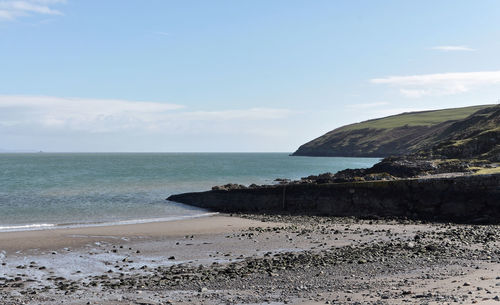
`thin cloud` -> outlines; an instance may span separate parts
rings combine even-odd
[[[382,78],[371,79],[370,83],[377,84],[387,85],[399,88],[399,91],[403,96],[411,98],[418,98],[426,96],[435,96],[454,95],[467,92],[485,86],[497,85],[500,84],[500,71],[483,71],[479,72],[445,73],[404,76],[393,76]]]
[[[389,105],[389,103],[387,102],[375,102],[371,103],[364,103],[348,105],[347,108],[353,109],[356,110],[374,108]]]
[[[444,46],[437,46],[431,47],[432,50],[445,51],[443,52],[464,51],[475,51],[477,50],[464,45],[446,45]]]
[[[11,21],[21,17],[36,15],[64,15],[61,11],[53,8],[53,6],[66,3],[66,0],[26,0],[22,1],[16,0],[18,1],[0,1],[0,20]]]
[[[287,109],[265,108],[249,108],[251,109],[237,110],[211,111],[201,111],[187,112],[180,114],[185,118],[196,120],[237,120],[241,119],[246,120],[256,120],[279,119],[284,118],[289,116],[292,112]]]
[[[187,132],[203,132],[207,130],[216,130],[217,126],[236,121],[240,124],[258,121],[270,121],[288,117],[292,112],[286,109],[262,108],[210,111],[186,111],[182,105],[168,103],[106,99],[67,98],[43,96],[18,96],[0,95],[0,128],[36,128],[66,131],[78,131],[94,133],[106,133],[130,130],[136,132],[174,133],[178,131]],[[224,132],[227,126],[219,131]]]
[[[44,128],[55,128],[96,132],[101,132],[126,129],[130,127],[143,124],[147,127],[150,122],[154,122],[156,117],[169,111],[182,108],[182,106],[173,104],[106,99],[67,98],[44,96],[4,96],[0,96],[1,124],[12,126],[34,125]]]

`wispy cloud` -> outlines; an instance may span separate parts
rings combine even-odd
[[[268,120],[285,118],[291,114],[291,111],[287,109],[265,108],[249,108],[251,109],[235,110],[211,111],[201,111],[185,112],[180,114],[183,118],[195,120],[237,120],[241,119],[246,120]]]
[[[417,98],[425,96],[438,96],[458,94],[468,92],[483,86],[494,85],[500,84],[500,71],[483,71],[479,72],[445,73],[404,76],[393,76],[382,78],[377,78],[370,80],[371,83],[388,85],[398,87],[401,94],[406,97],[413,98]]]
[[[181,105],[167,103],[105,99],[69,98],[42,96],[18,96],[0,95],[0,127],[9,128],[18,127],[37,128],[68,131],[78,131],[94,133],[103,133],[123,131],[172,133],[176,131],[191,132],[202,132],[208,130],[213,130],[229,121],[238,123],[281,119],[289,116],[292,112],[286,109],[262,108],[218,110],[206,111],[188,111]],[[228,129],[225,125],[222,129]]]
[[[379,107],[389,105],[389,103],[387,102],[381,101],[383,102],[362,103],[358,104],[352,104],[347,106],[347,108],[353,109],[356,110],[367,109]]]
[[[163,36],[168,36],[171,34],[167,32],[158,31],[153,33],[155,33],[155,34]]]
[[[34,15],[63,15],[62,12],[53,7],[59,4],[63,4],[67,1],[63,0],[9,0],[5,1],[0,1],[0,21],[11,21],[21,17],[29,16]]]
[[[431,49],[441,51],[447,52],[454,51],[475,51],[477,50],[464,45],[446,45],[444,46],[437,46],[431,47]]]

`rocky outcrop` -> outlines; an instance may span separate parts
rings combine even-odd
[[[337,216],[376,217],[405,217],[415,219],[442,221],[485,223],[500,223],[500,174],[431,179],[404,179],[389,181],[359,182],[360,183],[294,184],[276,185],[272,187],[242,188],[182,194],[170,196],[168,200],[187,204],[216,211],[229,212],[265,212],[294,213]]]
[[[453,175],[462,174],[473,174],[482,169],[498,169],[500,165],[483,160],[479,160],[439,159],[435,160],[412,156],[402,156],[398,157],[389,157],[384,159],[370,168],[352,169],[347,169],[334,173],[325,173],[304,177],[297,181],[278,181],[282,184],[295,184],[314,183],[318,184],[350,182],[374,181],[387,180],[395,180],[403,178],[419,178],[433,176],[443,174]]]
[[[435,158],[458,159],[485,159],[494,162],[500,162],[500,105],[482,110],[477,112],[465,119],[454,123],[445,130],[444,130],[436,143],[416,153],[422,156]]]

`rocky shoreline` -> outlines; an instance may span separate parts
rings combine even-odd
[[[391,181],[405,179],[428,179],[445,176],[449,177],[464,176],[470,176],[476,174],[481,174],[482,171],[490,171],[493,173],[500,173],[500,163],[486,160],[464,159],[431,159],[414,156],[394,156],[385,158],[370,168],[348,169],[342,170],[335,173],[328,172],[317,175],[312,175],[296,180],[292,180],[285,178],[277,178],[274,180],[275,184],[267,185],[262,185],[252,184],[248,186],[230,183],[225,185],[217,186],[212,187],[212,190],[226,190],[251,188],[249,189],[274,187],[278,184],[283,185],[308,184],[321,184],[355,182],[386,181]]]
[[[498,251],[479,249],[468,250],[457,246],[462,243],[477,244],[471,238],[480,240],[487,246],[499,237],[497,229],[489,228],[472,233],[470,229],[457,230],[439,234],[426,233],[418,234],[408,241],[363,244],[355,247],[332,248],[324,250],[307,250],[299,252],[267,253],[258,258],[246,257],[237,262],[207,266],[183,266],[175,265],[167,268],[161,267],[150,270],[153,274],[139,279],[135,276],[107,278],[98,277],[89,285],[101,285],[107,289],[119,289],[123,287],[134,290],[146,287],[153,290],[185,290],[203,293],[210,291],[250,289],[261,294],[270,295],[263,299],[258,296],[246,296],[245,302],[287,302],[302,295],[310,295],[313,300],[329,302],[323,298],[313,295],[328,289],[349,293],[359,285],[351,285],[345,275],[363,278],[381,274],[387,274],[401,272],[408,268],[423,267],[439,268],[446,264],[465,263],[474,266],[471,261],[500,263]],[[378,293],[374,294],[373,298],[384,299],[417,299],[421,301],[470,300],[468,295],[456,297],[453,293],[447,295],[421,294],[413,292],[411,285],[403,285],[393,290],[383,290],[385,285],[369,284],[370,289],[383,289]],[[274,230],[282,233],[297,234],[306,234],[307,229],[303,229],[299,232],[291,227]],[[452,236],[454,247],[448,242],[435,242],[436,235],[441,237]],[[323,232],[318,234],[328,235],[341,233]],[[279,296],[273,296],[273,292],[279,289]],[[246,236],[252,236],[253,229],[249,231]],[[344,275],[344,281],[339,280],[339,275]],[[225,302],[235,301],[228,297]],[[304,271],[297,272],[298,268]],[[255,228],[258,233],[260,228]],[[311,231],[319,229],[315,227]]]
[[[258,215],[244,214],[231,217],[258,221],[263,224],[224,235],[222,241],[216,236],[187,236],[177,245],[191,252],[197,244],[215,242],[223,249],[224,243],[245,245],[262,250],[251,254],[234,248],[230,251],[209,252],[213,262],[200,263],[166,255],[157,266],[146,264],[138,268],[132,262],[141,258],[141,246],[125,244],[104,246],[101,250],[121,254],[124,258],[111,263],[107,272],[71,280],[55,273],[47,279],[52,283],[42,287],[35,287],[36,282],[22,276],[9,276],[0,278],[0,298],[5,305],[24,304],[59,304],[66,301],[75,304],[305,304],[389,304],[414,303],[422,304],[441,303],[477,303],[500,300],[500,231],[497,225],[478,226],[472,225],[436,224],[394,219],[365,220],[349,218],[306,216]],[[24,268],[43,268],[38,263],[32,262]]]

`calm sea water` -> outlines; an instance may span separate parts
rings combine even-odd
[[[285,153],[178,153],[62,154],[41,153],[37,154],[0,154],[0,231],[16,230],[59,225],[78,225],[106,223],[150,221],[200,215],[207,211],[164,200],[170,195],[182,192],[208,190],[211,186],[229,183],[252,184],[271,183],[277,177],[295,179],[312,174],[327,172],[334,172],[347,168],[369,167],[379,160],[372,158],[326,158],[292,157]]]

